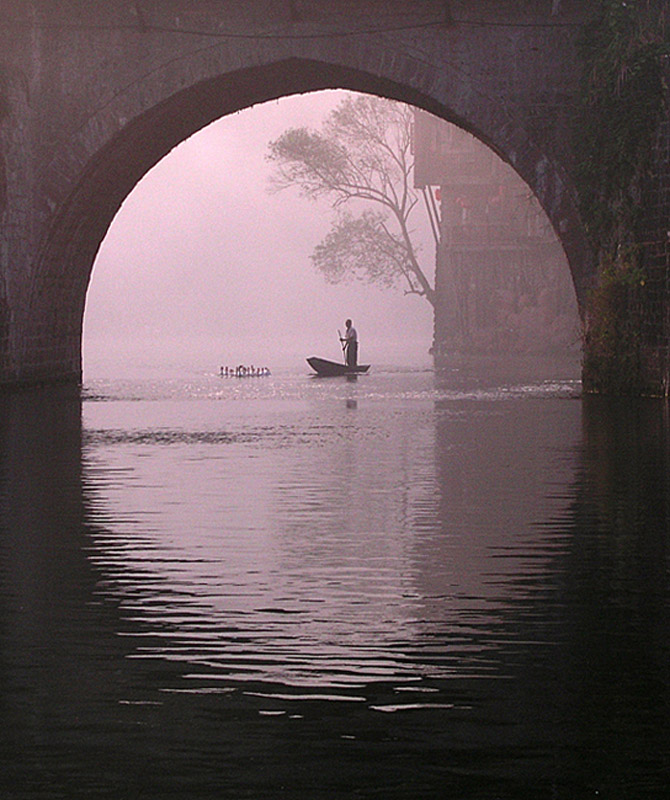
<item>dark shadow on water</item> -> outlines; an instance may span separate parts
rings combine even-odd
[[[256,695],[287,688],[252,680],[208,694],[189,693],[189,663],[138,654],[165,649],[170,634],[128,616],[123,595],[106,591],[106,575],[89,558],[94,538],[100,541],[116,523],[99,504],[95,474],[82,472],[81,402],[73,394],[35,391],[0,398],[0,797],[55,798],[323,798],[659,798],[670,768],[670,620],[668,600],[668,545],[670,508],[668,414],[664,403],[586,398],[582,401],[496,406],[437,403],[432,427],[435,488],[408,485],[408,493],[423,491],[407,518],[408,560],[419,579],[412,589],[425,599],[414,642],[398,640],[393,656],[424,674],[423,688],[436,692],[446,707],[397,713],[369,710],[399,701],[392,681],[369,682],[359,689],[367,703],[315,701],[301,707],[301,719],[271,715],[273,703]],[[232,619],[220,636],[234,641],[245,633]]]
[[[437,385],[452,388],[476,389],[504,385],[522,384],[526,382],[539,383],[545,380],[557,380],[579,382],[581,375],[580,358],[576,353],[562,357],[523,355],[462,355],[443,360],[435,369]]]

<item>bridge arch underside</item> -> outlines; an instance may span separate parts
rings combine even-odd
[[[119,207],[140,179],[176,145],[218,118],[258,103],[297,93],[336,88],[365,92],[403,101],[426,110],[470,131],[511,164],[535,193],[561,241],[570,266],[580,307],[589,281],[588,249],[574,201],[574,193],[567,183],[561,166],[548,157],[510,116],[492,102],[472,101],[459,85],[411,61],[393,61],[392,76],[380,76],[379,72],[301,58],[287,58],[273,63],[230,71],[202,79],[182,89],[162,85],[162,93],[146,108],[146,92],[137,92],[145,106],[134,113],[130,99],[123,114],[108,108],[96,116],[54,156],[42,184],[49,187],[49,195],[42,198],[42,206],[52,210],[32,277],[18,381],[81,379],[81,339],[86,292],[97,251]]]

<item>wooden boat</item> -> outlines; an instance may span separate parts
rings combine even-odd
[[[369,369],[371,365],[358,365],[354,367],[313,356],[306,359],[309,364],[319,376],[327,377],[353,375],[357,374],[366,373]]]

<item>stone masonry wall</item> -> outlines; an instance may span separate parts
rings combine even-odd
[[[644,276],[644,285],[639,292],[637,312],[641,321],[640,339],[641,343],[642,381],[653,393],[668,395],[670,388],[670,115],[668,112],[661,122],[656,139],[652,161],[652,170],[642,196],[643,224],[640,233],[640,243]],[[665,82],[667,87],[670,79],[670,64],[665,64]],[[670,109],[670,92],[666,100],[666,109]]]
[[[24,3],[0,0],[0,90],[10,97],[9,113],[0,124],[0,174],[4,174],[6,205],[0,217],[0,383],[80,378],[82,318],[89,278],[98,247],[120,204],[149,168],[178,143],[214,119],[245,107],[291,93],[338,87],[375,93],[414,104],[468,129],[510,163],[538,197],[565,249],[580,300],[593,279],[593,260],[584,235],[570,178],[572,98],[578,74],[574,42],[589,11],[583,0],[462,0],[447,7],[441,0],[228,0],[224,5],[218,0],[144,0],[140,5],[120,0],[36,0]]]

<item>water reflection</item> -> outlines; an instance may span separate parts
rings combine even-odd
[[[668,407],[662,402],[585,398],[583,422],[584,447],[569,520],[569,546],[555,558],[562,578],[556,598],[562,610],[561,626],[566,642],[563,665],[565,682],[573,688],[574,704],[565,718],[566,732],[573,744],[566,749],[566,769],[585,774],[592,770],[603,776],[603,790],[615,796],[655,796],[668,769],[670,662],[668,644],[669,623],[668,516]]]
[[[391,393],[363,380],[355,386],[279,408],[262,405],[256,416],[222,420],[220,402],[185,406],[103,403],[87,411],[83,433],[79,398],[32,392],[3,398],[0,428],[0,704],[5,724],[0,738],[0,790],[14,796],[163,797],[178,791],[187,797],[518,797],[657,797],[668,769],[668,417],[663,404],[488,395],[471,398],[438,391]]]
[[[94,592],[97,578],[86,555],[89,547],[88,518],[82,492],[81,407],[78,395],[66,390],[26,392],[0,397],[0,532],[0,651],[2,727],[0,735],[0,791],[11,797],[42,797],[51,791],[73,795],[86,790],[93,778],[94,759],[103,770],[108,758],[104,744],[111,709],[115,709],[125,678],[122,668],[126,650],[117,639],[118,619],[114,608],[96,601]]]

